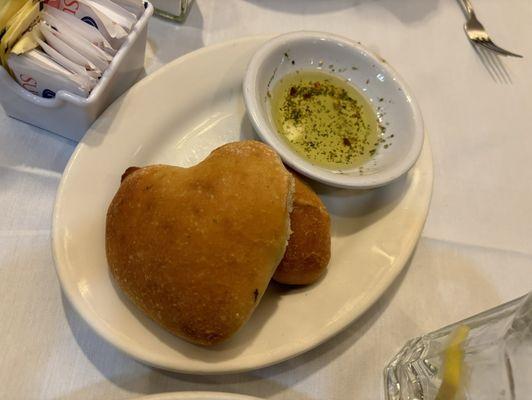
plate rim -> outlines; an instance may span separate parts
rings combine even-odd
[[[154,394],[148,394],[144,396],[140,397],[136,397],[132,400],[197,400],[201,397],[210,397],[214,400],[260,400],[262,399],[253,396],[245,395],[237,393],[223,392],[201,391],[180,391],[178,392],[169,392]]]
[[[87,138],[93,131],[91,127],[77,145],[64,170],[58,187],[52,217],[51,244],[55,270],[61,286],[61,290],[75,310],[99,337],[123,353],[144,364],[170,371],[187,374],[206,375],[217,375],[234,374],[267,367],[298,356],[317,347],[342,331],[363,315],[386,291],[401,272],[413,253],[425,224],[430,206],[433,190],[433,164],[431,148],[426,132],[420,159],[425,156],[430,167],[426,178],[430,187],[427,200],[419,215],[423,215],[423,221],[412,231],[415,239],[408,242],[398,254],[394,269],[376,282],[371,293],[367,297],[364,305],[349,314],[350,318],[343,318],[340,322],[336,321],[334,329],[330,329],[324,334],[312,340],[301,340],[292,346],[292,351],[286,352],[282,346],[276,351],[270,352],[267,360],[260,362],[241,362],[231,367],[225,365],[227,361],[195,367],[187,367],[171,365],[159,359],[151,353],[128,346],[113,333],[104,328],[93,319],[92,310],[87,308],[81,298],[73,295],[72,285],[66,277],[67,268],[59,266],[68,264],[61,250],[59,235],[59,212],[61,208],[63,195],[70,171],[75,163],[79,154],[85,146]],[[148,84],[152,80],[166,71],[203,54],[248,42],[262,43],[274,35],[255,35],[235,39],[203,47],[180,57],[160,68],[137,83],[102,113],[98,120],[112,114],[116,104],[120,104],[130,91]]]

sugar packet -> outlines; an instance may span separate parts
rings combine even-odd
[[[101,72],[95,69],[93,69],[88,65],[81,65],[76,63],[63,55],[57,51],[52,47],[42,40],[38,39],[38,43],[42,50],[52,59],[60,65],[68,70],[72,73],[80,75],[84,75],[96,80],[101,76]]]
[[[23,54],[32,50],[39,46],[38,40],[43,37],[40,33],[39,29],[30,29],[20,38],[12,48],[10,52],[18,55]]]
[[[93,65],[102,72],[106,70],[112,58],[111,56],[85,39],[69,29],[61,30],[61,31],[54,29],[44,21],[40,21],[39,26],[41,32],[48,43],[61,53],[60,48],[56,47],[57,44],[61,42],[89,61]],[[64,55],[68,57],[67,54],[62,54]]]
[[[46,5],[40,17],[49,24],[58,30],[72,30],[89,41],[93,44],[111,55],[115,55],[116,51],[98,29],[91,25],[86,23],[70,14]]]
[[[99,77],[103,73],[103,69],[97,66],[87,58],[71,47],[66,43],[57,35],[44,23],[43,23],[38,26],[44,38],[49,46],[66,58],[72,62],[76,63],[84,68],[88,71],[96,71]]]
[[[2,34],[0,42],[0,59],[2,66],[7,67],[7,58],[12,48],[29,28],[37,21],[42,5],[43,4],[36,0],[27,0],[21,8],[7,21]]]
[[[137,19],[136,15],[128,11],[114,2],[110,0],[83,0],[94,8],[98,10],[106,15],[113,21],[117,23],[121,26],[128,32],[130,32]]]
[[[53,98],[60,89],[83,97],[87,97],[95,83],[70,72],[53,61],[45,54],[36,49],[22,55],[10,54],[7,62],[15,78],[23,88],[38,96],[46,98]]]
[[[81,65],[77,64],[70,59],[64,56],[43,40],[44,36],[40,28],[44,23],[42,20],[41,23],[37,24],[24,34],[20,40],[12,48],[11,53],[18,55],[26,53],[38,47],[53,60],[60,65],[65,68],[70,72],[81,76],[80,78],[89,82],[89,86],[95,86],[97,82],[97,78],[101,77],[101,72],[96,70],[94,66],[91,66],[90,62],[72,49],[68,49],[76,55]],[[76,58],[71,55],[70,53],[71,58]]]
[[[5,0],[2,2],[0,2],[0,40],[5,32],[6,25],[9,20],[22,8],[26,1],[27,0]]]
[[[93,7],[91,4],[84,0],[45,0],[45,2],[48,6],[58,8],[59,10],[69,14],[96,28],[105,38],[115,50],[120,47],[127,37],[128,31],[117,22],[112,20],[107,14]]]

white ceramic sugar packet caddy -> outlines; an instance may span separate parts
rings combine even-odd
[[[104,109],[133,84],[143,69],[146,43],[147,27],[148,20],[153,13],[153,7],[150,2],[144,1],[145,10],[131,30],[128,36],[101,77],[98,83],[87,98],[81,97],[62,90],[58,91],[55,97],[50,99],[37,96],[24,89],[9,75],[5,69],[0,68],[0,101],[6,113],[12,117],[55,133],[75,141],[79,141],[87,130]]]

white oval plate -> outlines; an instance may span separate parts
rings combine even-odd
[[[255,51],[267,38],[247,38],[202,49],[182,57],[142,80],[104,112],[79,144],[65,169],[58,192],[53,217],[52,243],[57,272],[65,294],[79,313],[99,335],[129,355],[147,364],[184,373],[207,374],[233,373],[267,366],[288,359],[312,348],[339,332],[371,306],[383,293],[405,265],[419,237],[427,214],[432,188],[432,162],[427,140],[417,163],[408,174],[386,187],[369,191],[351,191],[319,185],[315,187],[331,213],[332,225],[332,256],[327,275],[315,286],[288,291],[272,284],[249,321],[232,339],[214,348],[201,348],[174,337],[142,314],[114,287],[108,271],[104,243],[105,219],[107,208],[119,185],[121,175],[127,167],[161,163],[189,166],[199,162],[213,149],[226,142],[255,137],[244,107],[241,85],[247,64]]]
[[[259,398],[236,394],[229,393],[207,392],[176,392],[172,393],[166,393],[144,396],[134,400],[260,400]]]

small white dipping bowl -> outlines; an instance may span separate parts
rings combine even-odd
[[[419,156],[423,142],[424,132],[422,116],[416,103],[403,81],[385,60],[372,53],[360,44],[338,36],[326,33],[302,31],[279,36],[265,43],[256,53],[251,60],[246,73],[243,84],[244,99],[251,122],[262,140],[274,148],[286,164],[308,177],[328,185],[346,188],[368,189],[384,185],[401,176],[411,168]],[[365,96],[374,109],[384,129],[380,136],[386,141],[381,144],[372,158],[360,167],[344,169],[332,169],[315,164],[297,153],[285,139],[278,133],[272,118],[270,98],[269,94],[281,78],[298,70],[319,70],[343,78]]]

